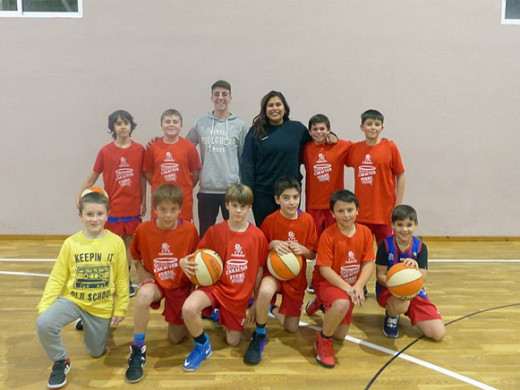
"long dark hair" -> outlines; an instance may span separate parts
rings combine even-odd
[[[266,115],[266,107],[269,100],[274,97],[279,97],[282,102],[284,106],[285,111],[283,119],[285,123],[285,121],[289,120],[290,108],[284,96],[281,92],[273,90],[266,94],[262,99],[260,104],[261,108],[260,112],[253,120],[252,125],[255,130],[254,138],[264,138],[267,134],[265,127],[269,122],[269,120]]]

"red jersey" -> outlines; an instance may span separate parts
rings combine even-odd
[[[259,267],[264,267],[269,250],[265,235],[255,226],[250,223],[245,232],[235,232],[228,227],[227,220],[210,227],[200,242],[197,248],[208,248],[218,252],[224,264],[223,276],[214,284],[208,287],[222,306],[231,312],[244,318],[249,301],[252,296]]]
[[[102,147],[98,153],[96,160],[94,164],[93,171],[99,174],[103,174],[104,187],[109,197],[110,203],[109,215],[115,217],[131,217],[140,215],[140,207],[142,199],[140,180],[141,179],[144,150],[143,146],[135,142],[131,141],[131,145],[127,148],[123,148],[119,147],[113,142]]]
[[[370,224],[381,224],[386,225],[390,224],[390,216],[396,200],[396,182],[395,177],[405,172],[399,151],[395,143],[386,139],[382,139],[377,145],[367,145],[364,141],[353,144],[348,152],[347,161],[347,165],[354,168],[355,172],[355,194],[358,198],[360,203],[359,212],[357,219],[358,222]]]
[[[200,160],[195,147],[191,142],[179,136],[178,142],[171,144],[167,144],[161,139],[157,140],[146,150],[144,158],[143,171],[152,173],[153,176],[151,185],[152,195],[154,191],[160,184],[169,183],[177,185],[182,188],[183,196],[183,202],[180,215],[181,219],[193,220],[193,183],[192,172],[199,170],[201,166]],[[152,207],[152,219],[156,216]]]
[[[329,199],[333,192],[344,188],[344,166],[346,163],[347,153],[352,143],[351,141],[338,140],[337,144],[325,144],[318,145],[314,142],[310,142],[305,145],[303,153],[303,161],[306,172],[306,209],[329,209]]]
[[[282,215],[280,210],[278,210],[266,217],[261,226],[261,230],[265,235],[269,243],[274,240],[289,241],[295,241],[313,251],[317,250],[317,235],[315,223],[311,215],[300,210],[298,218],[294,220],[287,219]],[[301,271],[295,278],[287,281],[281,281],[282,291],[293,299],[301,299],[307,287],[306,272],[306,259],[303,258]],[[264,272],[269,274],[267,267]]]
[[[134,260],[141,260],[144,267],[149,273],[153,274],[157,283],[164,289],[176,289],[191,283],[179,266],[178,261],[182,258],[195,251],[199,240],[198,233],[195,227],[191,222],[179,219],[176,229],[162,229],[158,228],[154,220],[141,223],[137,228],[130,248],[132,256]]]
[[[361,270],[361,266],[363,262],[375,261],[375,257],[373,243],[373,237],[371,232],[366,226],[355,223],[356,230],[353,236],[349,237],[343,234],[339,229],[337,224],[332,225],[323,232],[320,238],[317,255],[317,259],[313,278],[317,281],[325,280],[319,270],[320,265],[330,267],[344,280],[352,286],[357,280]]]

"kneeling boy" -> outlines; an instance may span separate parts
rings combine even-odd
[[[383,333],[389,338],[397,338],[399,334],[398,322],[400,314],[405,314],[410,318],[412,325],[416,325],[419,330],[427,337],[436,341],[441,341],[445,334],[445,326],[437,307],[431,302],[423,289],[418,295],[410,300],[402,300],[392,296],[386,286],[386,274],[389,268],[395,264],[401,262],[408,266],[419,269],[425,281],[427,276],[428,258],[427,247],[417,238],[413,234],[418,226],[417,212],[409,205],[399,205],[394,208],[391,215],[392,227],[395,233],[381,242],[378,247],[376,262],[376,274],[377,278],[376,291],[377,300],[380,306],[386,309],[385,320],[383,326]]]
[[[256,327],[243,361],[249,364],[258,364],[262,359],[262,353],[266,338],[266,325],[270,304],[275,302],[277,293],[283,295],[280,308],[274,307],[272,312],[282,324],[286,330],[293,333],[297,331],[304,297],[307,286],[306,273],[306,260],[314,258],[317,245],[317,233],[314,221],[311,215],[299,209],[301,190],[298,180],[289,176],[283,176],[276,180],[274,186],[276,203],[281,206],[279,210],[271,214],[263,221],[261,228],[269,243],[269,249],[274,251],[281,255],[292,253],[302,258],[302,267],[299,274],[293,279],[285,281],[278,280],[267,271],[264,272],[257,297],[250,311],[250,320],[256,319]]]
[[[363,305],[364,299],[363,288],[374,271],[374,251],[372,234],[368,228],[355,222],[359,207],[359,201],[353,193],[347,190],[341,190],[333,193],[330,199],[330,208],[337,223],[329,227],[321,235],[318,247],[317,260],[312,282],[316,293],[316,298],[307,305],[307,313],[311,315],[322,306],[325,312],[322,331],[318,333],[315,347],[318,363],[326,367],[331,368],[335,366],[335,362],[332,339],[343,340],[348,332],[354,304]]]
[[[178,261],[195,250],[199,240],[198,233],[194,225],[190,222],[179,218],[181,210],[183,195],[181,187],[170,184],[162,184],[155,189],[152,198],[153,205],[157,218],[143,223],[138,226],[130,248],[135,263],[140,285],[135,304],[134,321],[134,339],[126,373],[126,380],[132,383],[141,380],[143,376],[143,367],[146,361],[146,353],[145,338],[150,312],[150,308],[159,309],[162,298],[166,299],[163,314],[168,324],[168,339],[175,344],[179,343],[187,333],[181,313],[182,305],[192,290],[192,284],[178,266]]]
[[[222,276],[215,284],[205,287],[198,287],[188,298],[182,308],[182,312],[186,326],[190,334],[194,337],[195,347],[185,360],[183,367],[184,371],[194,371],[198,369],[203,361],[211,355],[212,351],[209,338],[204,332],[201,315],[201,311],[207,308],[219,309],[219,321],[226,330],[226,342],[234,347],[239,344],[246,316],[246,310],[254,289],[258,284],[268,252],[268,245],[264,234],[255,226],[248,222],[246,218],[252,206],[253,200],[253,194],[250,188],[241,184],[235,184],[228,188],[225,195],[225,203],[229,213],[229,219],[210,227],[198,245],[199,248],[208,248],[217,252],[223,261],[224,269]],[[189,278],[194,272],[197,266],[186,257],[181,260],[180,266]]]

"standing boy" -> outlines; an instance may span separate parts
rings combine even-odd
[[[306,260],[314,258],[317,245],[317,239],[316,228],[311,215],[299,209],[301,190],[299,180],[289,176],[284,176],[277,179],[274,184],[275,200],[280,209],[271,214],[263,221],[261,228],[269,243],[269,249],[281,255],[293,253],[302,259],[302,267],[299,274],[293,279],[285,281],[280,281],[274,277],[266,270],[263,276],[257,296],[253,305],[250,310],[250,317],[256,319],[256,328],[252,335],[250,344],[244,358],[245,362],[249,364],[258,364],[262,359],[262,353],[266,339],[266,329],[267,317],[271,301],[275,299],[277,293],[282,295],[280,308],[274,307],[272,313],[282,324],[286,330],[293,333],[297,331],[304,297],[307,286],[306,273]]]
[[[193,222],[193,187],[197,184],[199,176],[199,171],[201,167],[199,156],[193,144],[180,136],[182,125],[182,117],[179,111],[172,109],[167,109],[161,116],[161,126],[164,134],[162,138],[153,142],[145,152],[143,168],[146,178],[152,187],[152,193],[160,184],[167,183],[178,185],[182,188],[183,194],[183,206],[179,218]],[[152,219],[156,217],[155,211],[152,209]]]
[[[38,338],[47,355],[54,363],[47,386],[50,390],[63,387],[67,381],[67,375],[71,367],[70,359],[61,337],[61,328],[80,317],[84,326],[84,343],[91,356],[99,357],[105,353],[110,325],[118,325],[124,318],[129,302],[128,271],[124,243],[120,237],[103,228],[108,216],[108,200],[105,195],[97,192],[90,192],[79,199],[79,215],[84,226],[83,230],[71,236],[65,240],[47,283],[41,300],[38,305],[39,316],[36,323]]]
[[[330,122],[327,116],[321,114],[317,114],[309,119],[309,132],[313,140],[305,145],[303,153],[303,161],[306,172],[306,210],[313,218],[315,222],[318,236],[319,237],[325,228],[331,225],[335,222],[329,207],[329,201],[331,194],[338,190],[344,189],[344,167],[346,163],[347,153],[353,142],[338,139],[338,143],[332,144],[326,142],[327,136],[331,133]]]
[[[365,140],[352,145],[347,158],[347,165],[354,168],[355,180],[355,193],[360,203],[359,213],[357,221],[368,227],[374,235],[377,243],[392,234],[390,219],[391,212],[394,206],[401,204],[404,196],[405,184],[404,168],[398,148],[394,142],[380,137],[383,130],[384,117],[379,111],[370,109],[361,114],[361,129],[365,135]]]
[[[219,308],[219,320],[226,330],[226,341],[231,347],[239,344],[246,316],[246,310],[254,288],[258,285],[268,252],[268,245],[264,235],[257,227],[249,223],[246,219],[247,215],[251,209],[253,201],[253,194],[250,188],[241,184],[235,184],[228,188],[225,198],[226,206],[229,212],[229,219],[210,227],[198,245],[199,248],[209,248],[217,252],[223,261],[224,269],[222,276],[215,284],[205,287],[200,287],[193,291],[184,304],[182,310],[186,326],[190,334],[194,337],[195,347],[185,360],[183,369],[187,371],[194,371],[199,368],[203,360],[207,359],[212,353],[209,337],[204,332],[201,315],[201,311],[206,308]],[[184,272],[190,277],[196,268],[195,264],[186,257],[181,260],[180,265]]]
[[[198,201],[199,233],[201,238],[210,226],[214,225],[220,209],[224,221],[230,217],[225,205],[225,194],[227,187],[240,182],[239,162],[242,152],[247,129],[244,122],[236,115],[229,112],[229,105],[232,99],[230,83],[223,80],[218,80],[211,86],[211,101],[214,107],[212,111],[196,120],[186,137],[190,141],[199,146],[202,165],[200,175],[199,192],[197,196]]]
[[[376,275],[377,279],[376,290],[377,301],[381,307],[385,308],[385,320],[383,326],[383,333],[389,338],[397,338],[399,334],[398,322],[400,315],[404,313],[410,318],[412,325],[416,325],[419,330],[427,337],[436,341],[441,341],[445,334],[445,327],[438,309],[429,299],[423,288],[416,297],[409,300],[403,300],[392,296],[386,286],[386,273],[391,266],[400,262],[408,266],[419,270],[425,281],[428,273],[428,255],[426,245],[413,235],[418,226],[417,212],[409,205],[398,205],[392,212],[391,221],[395,234],[386,238],[378,247],[376,262]]]
[[[312,315],[322,306],[325,312],[322,331],[318,333],[315,347],[318,363],[326,367],[331,368],[335,366],[334,353],[332,339],[343,340],[348,332],[351,321],[354,304],[363,305],[365,298],[363,288],[373,273],[374,269],[374,251],[372,234],[368,228],[360,224],[355,223],[359,207],[359,201],[353,193],[347,190],[341,190],[334,193],[330,199],[330,208],[336,220],[336,224],[331,226],[324,231],[319,241],[316,266],[313,275],[313,283],[317,297],[306,306],[307,314]]]
[[[131,136],[136,126],[132,115],[124,110],[117,110],[108,116],[108,127],[114,141],[102,147],[99,151],[92,171],[80,188],[80,195],[85,189],[94,185],[101,173],[103,174],[103,183],[110,200],[110,214],[106,223],[105,228],[120,236],[124,240],[127,256],[127,262],[130,270],[132,259],[129,249],[135,230],[141,221],[141,217],[146,214],[146,180],[142,171],[144,151],[143,146],[131,140]],[[135,289],[130,281],[129,286],[131,296],[135,296]],[[81,329],[82,324],[76,324],[77,329]],[[78,196],[77,203],[79,202],[80,196]]]
[[[186,333],[181,311],[182,305],[192,290],[192,285],[178,265],[179,260],[195,250],[199,240],[197,230],[191,222],[179,218],[182,205],[182,188],[166,183],[157,187],[153,194],[152,202],[157,218],[153,220],[142,223],[138,228],[131,246],[132,255],[135,260],[140,286],[134,309],[134,340],[130,349],[131,355],[128,361],[128,368],[125,375],[128,382],[138,382],[143,376],[143,367],[146,361],[146,352],[145,339],[150,309],[159,309],[163,297],[165,301],[163,314],[168,325],[168,339],[174,344],[181,342]]]

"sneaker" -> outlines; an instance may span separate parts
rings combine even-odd
[[[84,327],[83,329],[83,324],[81,318],[80,318],[76,320],[75,325],[75,329],[78,331],[83,331]]]
[[[143,367],[146,361],[146,345],[140,348],[135,345],[131,345],[130,350],[131,354],[128,360],[128,368],[125,374],[126,380],[131,383],[137,382],[143,378]]]
[[[270,305],[269,307],[269,311],[267,315],[268,318],[271,318],[275,319],[276,317],[273,312],[274,310],[275,309],[279,307],[276,305]]]
[[[193,371],[197,370],[200,366],[203,360],[204,360],[211,356],[212,352],[210,343],[209,336],[206,335],[206,343],[202,344],[195,342],[195,347],[184,361],[183,368],[186,371]]]
[[[217,324],[219,323],[219,308],[218,310],[217,308],[213,310],[209,316],[208,316],[203,313],[202,313],[201,317],[204,319],[206,319],[211,320]]]
[[[136,290],[134,286],[130,280],[129,287],[129,296],[132,297],[136,295]]]
[[[315,344],[315,350],[317,355],[316,359],[318,363],[325,367],[330,368],[334,368],[335,364],[333,345],[333,338],[326,339],[321,336],[321,332],[318,332],[317,338]]]
[[[317,298],[312,299],[314,300],[309,301],[306,305],[305,310],[308,316],[312,316],[313,315],[319,310],[323,310],[323,307],[320,302]]]
[[[315,294],[315,292],[314,288],[312,284],[311,284],[308,286],[306,291],[311,294]]]
[[[250,364],[255,365],[261,362],[262,358],[262,351],[263,351],[266,339],[266,335],[259,335],[254,331],[248,348],[244,357],[244,362]]]
[[[397,338],[399,334],[399,328],[398,324],[399,318],[401,316],[397,315],[396,317],[389,316],[387,312],[385,312],[385,318],[382,330],[385,335],[390,338]]]
[[[58,389],[64,386],[67,382],[67,375],[70,370],[71,365],[70,364],[70,359],[65,359],[67,360],[62,360],[54,362],[53,368],[47,384],[47,388],[52,389]]]
[[[366,299],[368,295],[368,291],[366,286],[363,287],[364,298]]]

